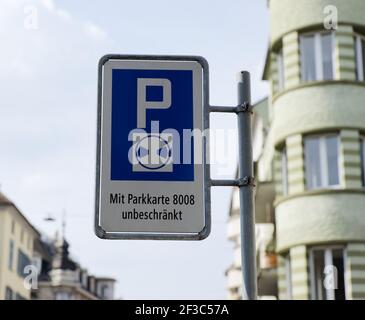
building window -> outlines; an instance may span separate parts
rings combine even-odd
[[[344,267],[345,265],[344,261],[345,257],[344,249],[341,247],[333,247],[325,248],[319,247],[310,249],[310,268],[311,290],[311,296],[313,300],[346,300]]]
[[[29,235],[27,239],[27,247],[30,251],[32,247],[32,239],[30,235]]]
[[[357,80],[360,81],[365,81],[365,37],[358,35],[355,38],[355,50],[356,62]]]
[[[12,220],[11,228],[11,232],[14,236],[15,232],[15,222],[16,221]]]
[[[107,299],[108,297],[108,285],[102,285],[101,288],[101,298],[103,299]]]
[[[365,186],[365,136],[363,136],[360,141],[360,145],[361,159],[362,179],[363,186]]]
[[[283,196],[288,194],[288,177],[287,158],[287,154],[286,147],[284,147],[281,152],[281,163],[282,181]]]
[[[287,300],[291,300],[293,296],[292,293],[292,278],[291,265],[290,254],[289,252],[285,255],[284,259],[285,263],[285,280],[286,284]]]
[[[70,293],[66,292],[57,292],[55,298],[55,300],[72,300],[72,295]]]
[[[19,276],[24,278],[26,276],[25,271],[25,267],[31,264],[30,260],[27,255],[23,253],[23,251],[19,249],[18,252],[18,261],[17,272]]]
[[[307,189],[313,189],[325,187],[333,187],[339,185],[339,143],[338,134],[332,134],[330,135],[305,137],[305,161],[306,179]]]
[[[334,46],[334,33],[327,33],[304,34],[300,38],[301,62],[301,67],[302,81],[306,82],[313,81],[332,80],[334,77],[334,66],[333,62]]]
[[[283,90],[284,88],[285,71],[284,64],[283,49],[281,49],[276,56],[277,58],[278,76],[278,88],[279,90]]]
[[[10,240],[9,243],[9,251],[8,262],[8,266],[9,270],[13,270],[14,251],[14,244],[13,240]]]
[[[11,288],[10,287],[6,287],[5,292],[5,300],[13,300],[13,292]]]
[[[82,278],[81,282],[83,287],[86,288],[88,287],[88,275],[86,271],[83,271],[82,274],[81,278]]]
[[[39,276],[41,274],[42,270],[42,260],[41,256],[40,256],[37,254],[35,254],[32,259],[32,260],[31,264],[36,267],[36,268]]]
[[[88,287],[88,291],[92,293],[95,293],[95,278],[94,278],[90,276],[89,278],[88,276],[89,283]]]
[[[25,300],[27,299],[18,293],[16,293],[15,301],[16,300]]]

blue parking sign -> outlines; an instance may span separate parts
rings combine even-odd
[[[99,65],[98,111],[97,160],[96,166],[95,231],[97,236],[104,239],[136,239],[201,240],[208,236],[210,229],[210,202],[209,167],[206,158],[208,144],[205,138],[209,126],[207,80],[208,82],[208,65],[202,57],[162,56],[136,56],[108,55],[101,59]]]
[[[130,132],[135,129],[143,129],[148,133],[152,132],[152,123],[158,124],[159,130],[156,134],[171,129],[176,130],[180,137],[183,137],[184,130],[193,130],[193,70],[159,70],[113,69],[112,74],[112,105],[111,150],[111,180],[136,180],[159,181],[194,181],[193,143],[191,143],[190,161],[183,161],[184,144],[172,141],[170,149],[168,143],[160,142],[163,144],[156,143],[156,150],[151,150],[140,143],[137,150],[135,150],[136,164],[132,164],[125,150],[130,150],[133,144],[139,144],[138,137],[136,141],[130,138]],[[147,163],[143,164],[143,158],[149,156],[152,151],[161,158],[161,162],[154,166]],[[176,148],[180,149],[178,153],[180,157],[171,163],[171,170],[165,170],[165,166],[169,165],[165,158],[171,157]],[[165,108],[163,104],[168,99],[170,104]],[[169,87],[164,86],[162,80],[169,83]],[[140,166],[141,170],[136,170],[136,166]],[[145,95],[138,100],[140,94]],[[139,83],[143,78],[143,84]],[[161,81],[156,83],[156,79]]]

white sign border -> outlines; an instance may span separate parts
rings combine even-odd
[[[101,153],[102,101],[103,95],[102,91],[103,81],[103,70],[105,63],[111,60],[126,60],[149,61],[185,61],[196,62],[201,65],[203,72],[203,108],[202,112],[203,120],[203,130],[209,129],[209,68],[208,63],[203,57],[197,56],[149,55],[129,55],[109,54],[102,57],[99,62],[98,71],[98,87],[97,110],[97,141],[96,164],[95,204],[95,222],[94,226],[96,235],[102,239],[118,239],[141,240],[203,240],[210,234],[211,228],[211,197],[210,188],[211,184],[210,175],[210,166],[207,162],[207,155],[209,155],[209,138],[204,140],[203,162],[204,190],[204,204],[205,226],[199,233],[176,233],[136,232],[107,232],[100,226],[100,195]]]

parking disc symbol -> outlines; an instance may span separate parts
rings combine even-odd
[[[142,138],[139,134],[134,144],[134,150],[135,160],[133,166],[133,172],[146,172],[150,171],[159,172],[173,172],[172,134],[147,134]]]

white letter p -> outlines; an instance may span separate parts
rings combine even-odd
[[[166,79],[150,78],[138,78],[137,81],[137,128],[146,128],[146,109],[168,109],[171,105],[171,84],[170,80]],[[147,90],[146,90],[148,86],[162,86],[162,101],[147,101]]]

